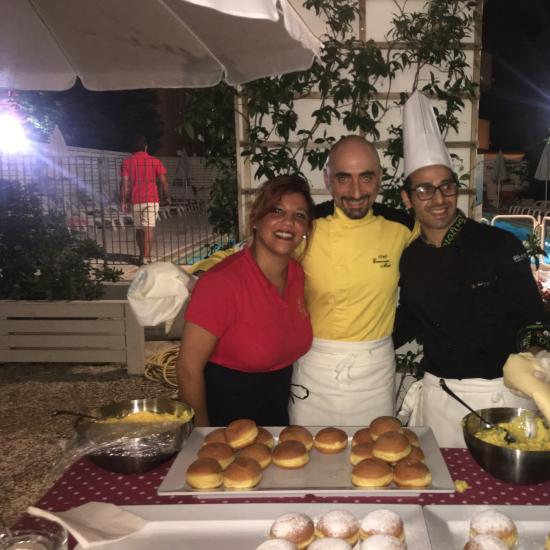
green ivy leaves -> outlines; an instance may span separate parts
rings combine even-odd
[[[302,173],[306,167],[316,170],[322,168],[334,138],[334,126],[341,124],[348,134],[362,134],[372,140],[379,140],[387,113],[403,105],[411,92],[418,88],[440,100],[436,118],[444,135],[451,129],[458,130],[459,116],[465,105],[465,99],[475,97],[476,89],[463,45],[474,33],[478,2],[474,0],[428,0],[419,11],[408,11],[407,0],[394,0],[395,12],[392,18],[392,29],[386,37],[387,45],[358,40],[355,29],[360,18],[359,2],[355,0],[306,0],[303,5],[327,22],[327,32],[322,38],[324,47],[320,59],[315,61],[310,70],[252,82],[240,89],[239,96],[246,109],[240,114],[248,127],[247,139],[240,152],[255,165],[255,178],[261,180],[283,173]],[[221,209],[224,204],[236,214],[236,171],[234,134],[235,92],[221,84],[215,91],[205,90],[189,92],[190,100],[183,114],[187,125],[191,120],[196,138],[204,147],[204,154],[228,179],[217,179],[218,191],[213,191],[219,206],[210,213],[220,232],[226,232],[231,226]],[[402,136],[400,125],[387,128],[388,137],[382,148],[390,168],[385,171],[381,193],[384,203],[400,207]],[[412,76],[412,88],[395,99],[391,86],[404,72]],[[182,129],[190,138],[194,134],[182,124]]]

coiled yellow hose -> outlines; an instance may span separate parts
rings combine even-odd
[[[177,344],[164,349],[148,357],[146,360],[144,372],[144,377],[149,380],[162,383],[170,387],[177,387],[177,383],[175,363],[179,352],[180,346]]]

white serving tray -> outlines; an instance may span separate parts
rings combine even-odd
[[[281,514],[292,511],[308,514],[315,521],[328,510],[346,510],[353,513],[360,522],[366,514],[374,509],[385,508],[395,510],[403,520],[408,548],[412,550],[430,550],[428,534],[420,505],[403,505],[312,503],[293,503],[273,504],[267,503],[259,506],[255,504],[223,504],[127,506],[123,508],[142,517],[150,522],[143,530],[124,540],[93,547],[97,550],[174,550],[255,550],[259,544],[268,538],[269,530],[274,520]],[[83,550],[79,544],[75,550]]]
[[[203,443],[204,436],[215,428],[195,428],[181,450],[158,489],[158,495],[195,495],[204,498],[212,498],[269,497],[310,494],[332,496],[355,496],[366,493],[378,496],[413,496],[423,492],[454,492],[454,484],[431,429],[426,427],[412,428],[418,435],[421,447],[426,457],[426,463],[432,474],[432,484],[425,488],[406,489],[397,487],[392,483],[389,487],[372,489],[355,487],[351,482],[351,474],[352,466],[349,462],[350,445],[345,452],[334,454],[323,454],[312,448],[310,455],[310,461],[305,467],[293,470],[283,469],[271,464],[263,473],[262,480],[256,488],[244,490],[227,490],[222,487],[212,490],[194,490],[184,482],[187,468],[197,457],[197,452]],[[343,427],[350,439],[359,428],[354,427]],[[283,427],[270,427],[269,429],[276,439]],[[314,436],[321,427],[308,427]]]
[[[514,520],[518,531],[518,544],[513,550],[543,550],[545,538],[550,532],[550,506],[506,505],[430,505],[424,507],[424,515],[433,550],[463,550],[464,545],[468,539],[470,519],[478,511],[490,509],[504,513]]]

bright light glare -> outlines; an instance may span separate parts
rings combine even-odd
[[[0,152],[11,153],[18,153],[27,151],[29,148],[29,142],[19,119],[15,116],[9,113],[0,114]]]

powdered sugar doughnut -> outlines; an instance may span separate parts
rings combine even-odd
[[[308,550],[351,550],[352,547],[345,540],[336,538],[323,538],[315,540],[309,547]]]
[[[510,549],[514,546],[517,540],[517,529],[512,519],[505,514],[494,510],[489,509],[477,513],[471,518],[470,525],[470,537],[473,538],[479,534],[488,534],[501,539]]]
[[[374,510],[366,515],[362,521],[360,527],[360,535],[362,539],[366,539],[376,534],[382,534],[391,535],[401,540],[404,540],[404,528],[402,519],[397,513],[392,510],[382,508]]]
[[[480,534],[469,540],[465,545],[463,550],[508,550],[507,545],[500,539],[491,535],[484,534]]]
[[[297,550],[298,547],[293,543],[289,541],[282,539],[272,539],[264,542],[257,547],[256,550]]]
[[[365,540],[361,543],[360,550],[404,550],[407,548],[402,541],[397,538],[390,535],[381,534],[377,534],[372,536]]]
[[[292,512],[281,515],[277,518],[272,525],[270,531],[270,537],[273,539],[284,539],[294,543],[300,549],[307,548],[315,538],[315,528],[312,520],[307,514]]]
[[[322,515],[317,524],[316,533],[319,538],[326,537],[346,540],[351,546],[356,543],[359,537],[359,522],[353,514],[344,510],[332,510]]]

